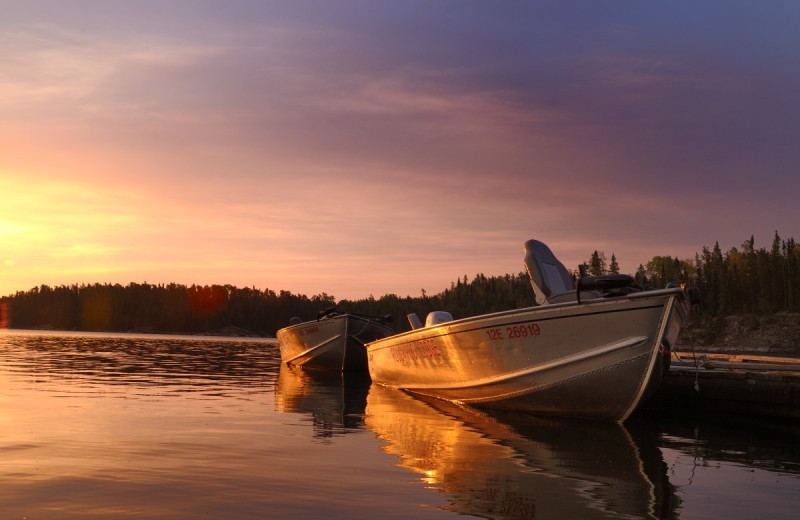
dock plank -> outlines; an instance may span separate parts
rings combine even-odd
[[[800,359],[769,356],[753,356],[714,354],[689,354],[681,353],[673,356],[672,364],[659,389],[651,400],[651,406],[692,411],[743,414],[800,420]]]

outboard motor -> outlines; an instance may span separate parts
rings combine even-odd
[[[431,327],[454,320],[449,312],[443,311],[432,311],[427,315],[424,327]],[[423,328],[423,325],[416,313],[409,313],[407,317],[412,330]]]
[[[426,320],[425,326],[428,327],[439,325],[439,324],[448,322],[453,320],[452,316],[449,312],[443,311],[432,311],[427,315]]]

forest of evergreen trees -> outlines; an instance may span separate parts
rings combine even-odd
[[[121,331],[180,333],[217,333],[235,328],[270,337],[294,315],[308,320],[316,317],[318,311],[335,305],[339,310],[367,314],[391,314],[395,317],[394,328],[399,332],[409,329],[405,316],[412,311],[423,317],[431,310],[447,310],[456,318],[534,305],[534,300],[527,273],[523,272],[489,277],[479,273],[470,281],[466,275],[441,293],[429,297],[423,289],[418,297],[390,295],[354,301],[338,301],[325,293],[309,297],[291,292],[220,286],[130,284],[126,286],[106,284],[49,287],[44,285],[0,299],[0,326],[24,329],[49,328],[59,330]],[[671,283],[696,287],[701,295],[701,304],[695,308],[695,321],[712,331],[725,316],[737,314],[767,314],[779,312],[800,312],[800,248],[793,238],[782,240],[776,231],[771,248],[755,249],[753,237],[723,254],[718,243],[711,248],[706,247],[691,260],[659,255],[637,269],[635,279],[642,286],[659,288]],[[573,272],[576,277],[581,270],[592,275],[620,272],[614,254],[608,262],[603,252],[594,251],[586,262]]]

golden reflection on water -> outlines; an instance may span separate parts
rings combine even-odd
[[[367,402],[367,424],[385,444],[384,449],[398,458],[402,466],[416,473],[425,485],[448,496],[449,508],[459,513],[489,518],[670,518],[675,500],[665,474],[666,469],[653,438],[636,438],[622,426],[616,424],[556,421],[520,414],[493,415],[440,400],[424,400],[373,384]]]
[[[369,376],[356,374],[345,376],[340,372],[320,372],[308,371],[282,364],[275,388],[275,408],[277,412],[305,414],[311,418],[315,438],[330,438],[358,430],[364,426],[364,414],[367,397],[370,387]]]
[[[625,518],[794,518],[800,485],[799,433],[788,426],[742,428],[682,418],[634,417],[624,425],[544,419],[529,415],[489,413],[436,400],[424,400],[359,379],[297,370],[281,364],[277,347],[269,343],[212,339],[0,332],[0,518],[79,519],[152,518],[182,520],[200,518],[314,518],[381,519],[477,517],[498,519]]]
[[[0,480],[0,518],[180,518],[192,510],[193,495],[203,494],[220,497],[220,507],[244,489],[232,490],[213,478],[228,466],[235,466],[244,446],[253,446],[253,439],[263,434],[258,414],[270,364],[251,352],[264,347],[232,342],[210,349],[201,342],[132,338],[119,339],[43,334],[0,337],[0,455],[3,459]],[[240,476],[245,489],[263,477],[264,468],[244,465],[236,470],[250,473]],[[268,451],[252,449],[249,456],[264,457]],[[215,426],[228,419],[225,430]]]
[[[419,496],[426,491],[405,485],[405,471],[392,465],[391,457],[379,451],[379,441],[363,427],[364,388],[355,400],[343,399],[341,379],[326,396],[326,386],[307,388],[305,383],[294,384],[295,398],[276,391],[280,360],[276,346],[263,342],[164,337],[147,337],[17,332],[0,334],[0,519],[112,519],[135,518],[187,520],[201,518],[249,519],[258,518],[329,518],[366,519],[441,518],[450,514],[440,509],[420,506]],[[335,444],[325,435],[308,435],[309,417],[320,416],[319,431],[336,432]],[[282,379],[283,389],[293,385]]]

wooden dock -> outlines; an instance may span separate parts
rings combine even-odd
[[[651,406],[705,413],[730,413],[799,420],[800,416],[800,359],[768,356],[676,352],[672,354],[670,370],[653,399]]]

